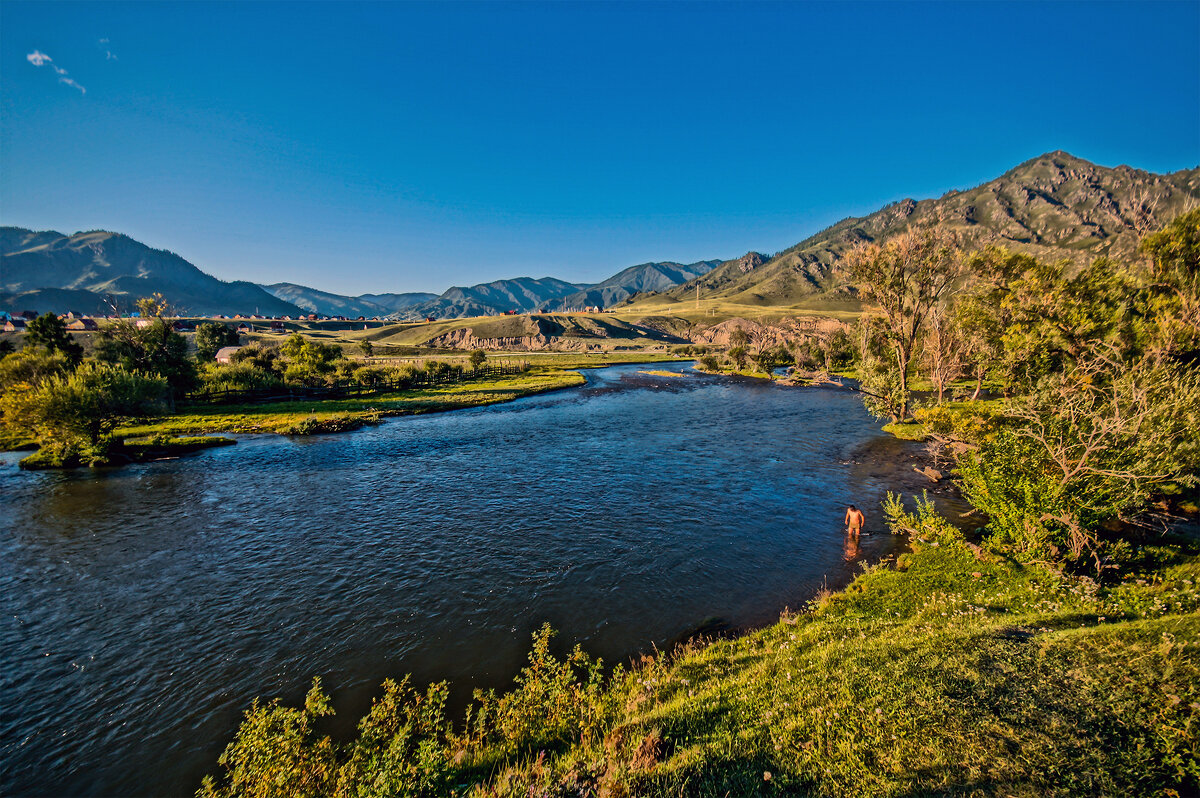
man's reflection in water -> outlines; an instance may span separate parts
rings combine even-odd
[[[844,559],[848,561],[858,557],[860,549],[859,546],[860,542],[859,535],[855,533],[847,533],[845,537],[844,548]]]

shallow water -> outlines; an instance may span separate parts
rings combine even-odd
[[[524,661],[532,629],[550,620],[565,646],[576,641],[612,662],[671,642],[704,625],[742,627],[771,622],[785,606],[799,607],[824,583],[841,585],[865,562],[892,552],[897,542],[880,532],[879,502],[887,488],[919,489],[910,447],[880,433],[853,393],[834,389],[800,389],[694,374],[683,364],[669,364],[679,377],[640,375],[638,365],[588,371],[588,386],[487,408],[395,420],[357,433],[300,439],[258,435],[188,458],[103,471],[21,473],[14,466],[20,455],[0,455],[0,483],[5,523],[0,535],[0,707],[0,794],[188,795],[211,770],[253,696],[299,700],[315,674],[333,691],[341,731],[351,729],[384,678],[411,672],[418,682],[450,678],[462,697],[470,686],[504,686]],[[867,511],[870,534],[850,561],[843,548],[842,516],[849,501]]]

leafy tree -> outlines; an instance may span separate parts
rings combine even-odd
[[[267,373],[272,373],[282,376],[283,370],[280,360],[281,356],[280,349],[277,345],[273,345],[255,342],[241,348],[234,352],[230,359],[232,364],[247,364],[254,368]]]
[[[292,334],[280,348],[280,352],[288,361],[284,371],[284,377],[288,382],[309,385],[321,385],[336,368],[336,362],[344,357],[341,349],[337,346],[307,339],[298,334]]]
[[[1038,269],[1040,265],[1032,256],[1012,252],[1003,247],[989,246],[967,258],[966,267],[972,279],[971,283],[956,299],[952,307],[951,324],[958,341],[966,372],[976,381],[972,400],[979,398],[986,377],[1003,369],[1005,362],[1004,333],[1011,320],[1011,305],[1003,300],[1010,294],[1010,285],[1025,272]]]
[[[27,347],[0,360],[0,390],[9,390],[22,383],[33,386],[40,385],[42,381],[50,377],[62,375],[69,370],[69,364],[65,355],[59,352],[49,352],[40,347]]]
[[[469,356],[469,361],[473,370],[478,370],[483,365],[487,358],[486,353],[482,350],[478,349],[471,352]]]
[[[945,390],[949,383],[963,376],[965,365],[964,349],[959,327],[955,324],[952,312],[944,303],[931,308],[928,318],[928,328],[921,339],[920,354],[921,365],[935,387],[937,395],[936,404],[943,405]]]
[[[72,366],[78,365],[82,360],[83,348],[67,331],[65,322],[53,313],[48,312],[28,322],[24,339],[28,345],[42,348],[51,353],[61,353]]]
[[[793,343],[791,354],[792,359],[797,369],[809,371],[821,368],[826,361],[821,339],[815,336],[810,336]]]
[[[757,370],[766,374],[770,375],[776,367],[778,360],[778,353],[776,350],[766,349],[754,355],[753,360]]]
[[[880,316],[863,316],[857,326],[859,358],[857,371],[860,391],[863,395],[864,406],[876,418],[898,421],[905,416],[908,393],[906,384],[900,380],[901,373],[895,366],[892,344],[884,328],[886,323]]]
[[[1004,298],[1001,308],[1009,320],[1003,334],[1008,391],[1030,391],[1046,375],[1065,371],[1089,357],[1098,347],[1116,352],[1119,357],[1129,360],[1137,353],[1136,320],[1134,310],[1135,286],[1127,275],[1108,259],[1100,258],[1072,278],[1066,275],[1066,263],[1042,264],[1037,262],[1012,283],[1011,290]]]
[[[821,350],[824,358],[826,371],[837,371],[847,368],[852,365],[855,355],[855,351],[853,339],[845,329],[840,328],[835,330],[822,340]]]
[[[195,332],[194,341],[197,349],[196,356],[197,361],[203,363],[211,362],[219,350],[228,346],[237,346],[240,342],[240,337],[236,330],[230,328],[223,324],[212,322],[206,322],[199,324]]]
[[[918,337],[926,325],[928,314],[945,292],[961,276],[962,268],[956,241],[952,234],[929,227],[913,228],[880,244],[863,243],[846,253],[845,262],[851,279],[865,298],[877,305],[887,324],[881,329],[891,349],[898,386],[899,416],[907,418],[909,400],[908,375]]]
[[[110,323],[101,332],[96,342],[95,356],[99,361],[120,365],[129,371],[159,376],[167,380],[173,397],[180,397],[196,385],[196,365],[187,357],[187,340],[174,330],[168,318],[169,307],[160,293],[150,297],[137,300],[143,326],[130,319],[120,319]]]
[[[1152,344],[1156,354],[1175,355],[1200,348],[1200,209],[1195,209],[1178,217],[1161,230],[1145,237],[1140,248],[1151,260],[1147,276],[1151,320]]]
[[[46,377],[39,384],[21,383],[0,395],[0,408],[5,424],[13,426],[38,442],[42,450],[39,454],[44,461],[60,464],[103,462],[111,447],[110,432],[123,421],[160,412],[168,387],[165,380],[128,371],[120,366],[89,362],[79,366],[73,373]]]
[[[374,345],[372,341],[364,339],[359,345],[360,349],[364,356],[369,357],[373,354],[374,349]]]
[[[1104,569],[1103,547],[1094,530],[1110,519],[1130,520],[1146,505],[1154,492],[1169,483],[1196,484],[1200,463],[1200,373],[1195,369],[1143,360],[1130,366],[1120,360],[1092,357],[1068,373],[1044,378],[1033,393],[1013,403],[1008,410],[1009,426],[976,453],[968,454],[959,465],[964,491],[973,505],[987,513],[997,538],[1025,553],[1077,561],[1088,555],[1097,571]]]
[[[15,352],[16,348],[12,342],[8,339],[0,340],[0,360],[6,357],[6,356]]]
[[[744,370],[749,356],[747,349],[743,346],[734,346],[728,351],[728,355],[735,365],[738,370]]]

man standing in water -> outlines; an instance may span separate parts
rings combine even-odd
[[[857,539],[865,522],[865,515],[852,504],[847,509],[844,522],[847,528],[847,534]]]

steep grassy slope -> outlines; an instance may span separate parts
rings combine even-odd
[[[723,264],[705,276],[664,293],[662,299],[684,301],[694,298],[697,284],[702,299],[721,299],[745,305],[806,305],[830,307],[853,301],[836,290],[838,282],[834,267],[841,256],[858,242],[883,240],[918,222],[935,222],[959,233],[968,249],[995,243],[1051,261],[1065,258],[1080,265],[1102,255],[1125,260],[1135,253],[1139,237],[1200,202],[1200,167],[1162,175],[1122,166],[1107,169],[1057,150],[1024,163],[992,181],[967,191],[953,191],[938,199],[900,201],[864,217],[847,219],[760,263],[752,255]]]

